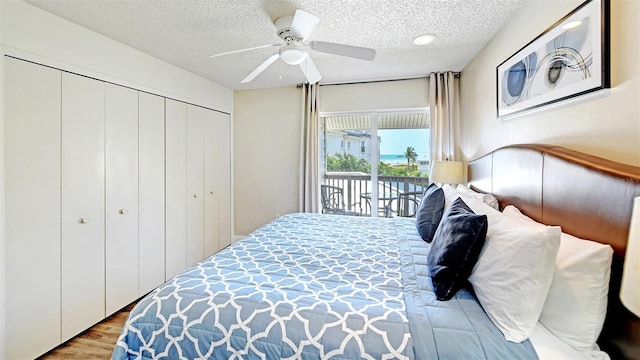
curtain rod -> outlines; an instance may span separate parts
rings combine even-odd
[[[347,82],[337,83],[319,84],[319,86],[338,86],[342,85],[363,84],[376,83],[387,82],[402,81],[418,79],[426,79],[429,77],[427,76],[421,76],[423,77],[405,78],[392,79],[382,80],[360,81]]]
[[[422,77],[404,78],[392,79],[382,80],[360,81],[349,82],[337,83],[319,84],[319,86],[333,86],[348,85],[361,84],[378,83],[383,82],[402,81],[418,79],[428,79],[430,76],[420,76]],[[454,77],[459,78],[460,76],[460,72],[454,72]],[[304,84],[297,84],[296,87],[301,88]]]

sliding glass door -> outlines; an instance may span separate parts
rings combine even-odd
[[[377,150],[371,150],[376,141],[371,141],[374,132],[371,128],[372,120],[370,114],[360,114],[356,115],[322,118],[321,141],[321,164],[324,164],[321,184],[321,194],[324,213],[371,215],[370,200],[367,202],[366,195],[371,196],[372,166],[372,157],[377,157]]]
[[[405,216],[413,216],[418,205],[421,193],[428,183],[429,153],[428,109],[413,109],[378,112],[357,112],[334,114],[321,114],[320,156],[323,212],[350,215],[382,216],[386,217]]]

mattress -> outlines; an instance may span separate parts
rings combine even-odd
[[[517,344],[508,342],[486,315],[471,292],[463,288],[451,301],[437,301],[432,290],[425,261],[430,245],[421,240],[416,231],[413,219],[355,217],[315,214],[290,214],[279,218],[172,279],[143,298],[131,312],[113,353],[113,359],[141,358],[204,358],[237,359],[264,358],[316,359],[321,358],[350,359],[383,359],[538,358],[530,341]]]

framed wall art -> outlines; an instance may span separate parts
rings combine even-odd
[[[597,90],[610,87],[609,72],[609,0],[588,0],[563,18],[502,63],[496,67],[497,91],[497,116],[502,117],[511,115]]]

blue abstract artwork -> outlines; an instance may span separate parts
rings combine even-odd
[[[562,20],[497,67],[498,116],[508,115],[551,103],[580,94],[608,86],[608,76],[602,72],[608,69],[603,55],[604,43],[602,23],[603,10],[602,1],[592,0],[586,2]]]

